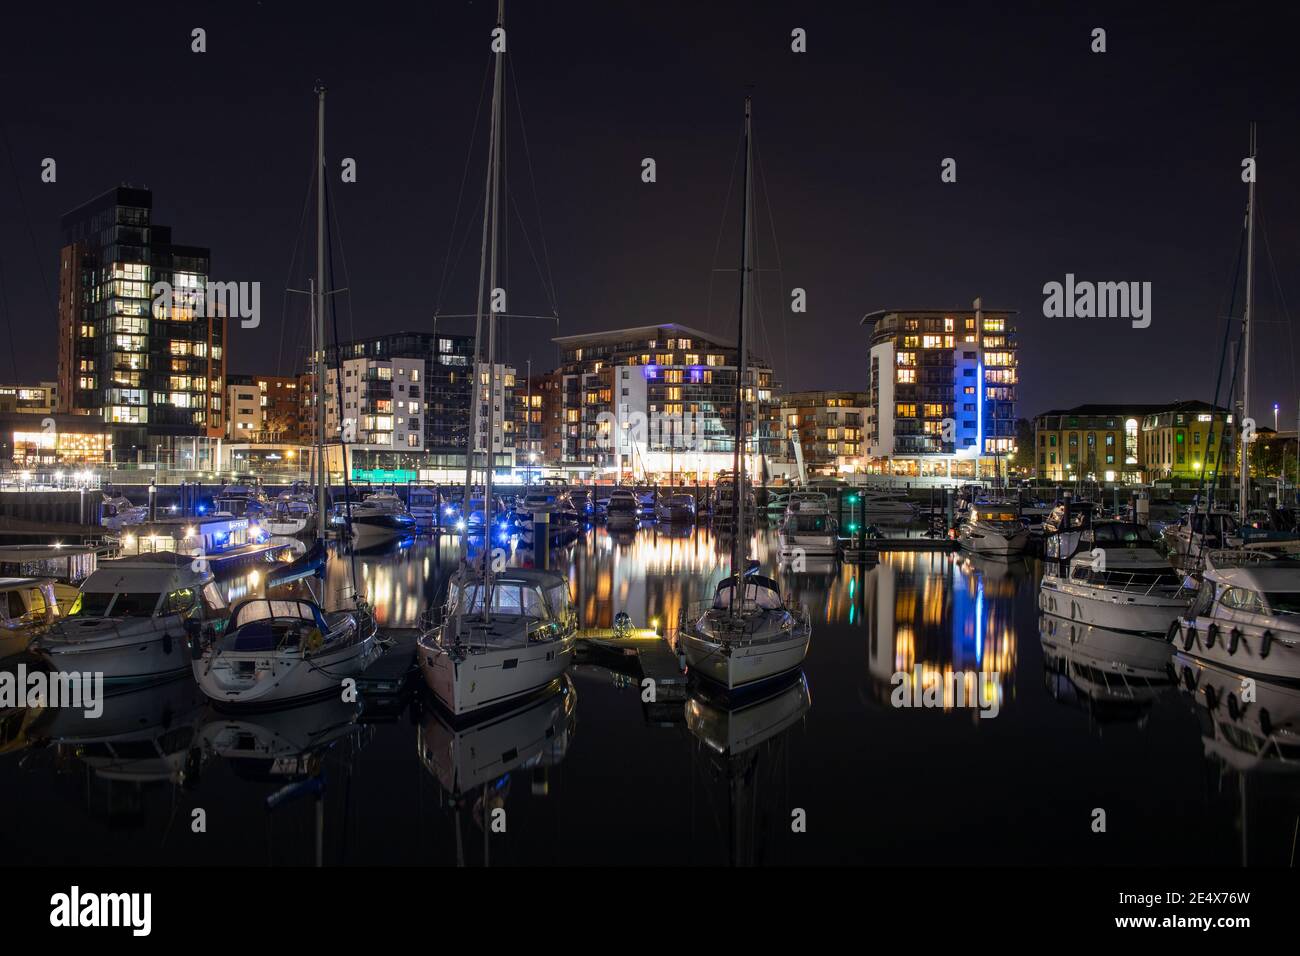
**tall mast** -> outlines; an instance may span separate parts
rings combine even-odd
[[[486,442],[484,516],[483,524],[484,550],[484,621],[490,618],[492,563],[493,493],[495,410],[496,316],[490,307],[486,315],[488,334],[487,367],[488,375],[488,399],[487,403],[488,423]],[[490,150],[491,204],[491,237],[489,294],[494,297],[498,282],[498,241],[500,225],[500,181],[502,125],[504,104],[502,94],[504,62],[504,39],[501,51],[496,53],[491,131],[492,139]],[[498,14],[497,27],[502,31],[499,36],[504,37],[504,0],[498,0]]]
[[[491,220],[494,213],[494,170],[496,162],[496,129],[500,88],[500,54],[496,54],[498,68],[495,73],[490,124],[490,140],[484,194],[483,226],[480,253],[480,269],[478,281],[474,351],[471,363],[469,398],[469,430],[466,449],[466,480],[461,512],[467,546],[471,496],[473,488],[473,464],[477,442],[481,379],[480,358],[484,352],[481,344],[484,312],[483,307]],[[498,25],[502,27],[504,0],[499,0]]]
[[[1252,175],[1248,188],[1247,227],[1247,254],[1245,308],[1242,321],[1241,354],[1243,367],[1241,413],[1242,427],[1249,416],[1251,350],[1250,345],[1250,327],[1253,310],[1254,234],[1255,180],[1257,176],[1257,164],[1252,161]],[[1241,465],[1239,503],[1239,518],[1244,526],[1247,517],[1249,501],[1249,461],[1250,455],[1249,442],[1243,434],[1241,442]],[[1250,156],[1253,160],[1256,155],[1256,127],[1253,121],[1250,125]]]
[[[325,537],[327,466],[325,459],[325,393],[326,387],[325,304],[325,166],[324,153],[325,103],[326,87],[319,81],[316,88],[318,99],[317,159],[316,166],[317,231],[315,276],[312,287],[313,334],[315,347],[317,460],[318,464],[317,497],[317,515],[318,539],[323,542]],[[340,420],[340,430],[344,423]]]
[[[736,599],[739,594],[743,603],[743,583],[744,561],[748,554],[745,545],[744,497],[745,465],[744,459],[745,427],[744,379],[747,370],[745,332],[749,308],[751,240],[749,227],[751,194],[752,154],[751,129],[751,97],[745,98],[745,164],[742,187],[743,192],[742,215],[742,252],[740,274],[740,307],[737,349],[737,377],[735,407],[735,426],[736,430],[733,473],[735,483],[733,495],[735,538],[733,545],[732,572],[736,577],[736,586],[732,596],[731,606],[733,613],[737,610]]]

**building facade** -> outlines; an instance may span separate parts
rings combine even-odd
[[[53,414],[58,410],[57,395],[57,382],[40,382],[35,384],[0,385],[0,414],[14,413],[18,414],[49,415]]]
[[[706,482],[733,468],[738,353],[734,343],[689,327],[671,323],[556,338],[563,357],[557,373],[561,437],[557,464],[586,476],[605,475],[689,479]],[[779,445],[773,369],[750,354],[743,390],[747,466],[753,475]]]
[[[226,317],[203,307],[210,267],[209,249],[173,243],[170,228],[153,223],[151,191],[120,185],[66,214],[62,221],[64,243],[60,255],[58,338],[58,410],[63,413],[92,415],[110,425],[119,454],[172,447],[173,439],[225,436]],[[170,304],[155,304],[154,283],[167,283],[175,292]]]
[[[1197,479],[1216,472],[1221,480],[1231,480],[1235,471],[1234,430],[1231,413],[1201,401],[1184,401],[1167,404],[1089,404],[1042,413],[1033,420],[1036,477],[1064,483],[1080,480],[1135,484],[1167,479]]]
[[[1017,345],[1012,311],[983,309],[977,301],[973,310],[885,310],[867,314],[861,322],[870,328],[869,363],[869,412],[867,420],[868,471],[910,477],[992,475],[1016,449],[1016,410],[1018,375]]]
[[[865,392],[839,391],[805,391],[785,394],[779,398],[780,436],[789,444],[797,434],[805,473],[810,476],[828,476],[858,473],[867,470],[868,450],[866,424],[870,411],[870,395]],[[794,460],[793,448],[786,448],[786,460]]]

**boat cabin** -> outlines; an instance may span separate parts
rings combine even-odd
[[[193,558],[167,552],[104,561],[96,572],[86,579],[78,596],[66,614],[67,618],[149,617],[178,615],[186,619],[199,619],[224,612],[225,602],[209,571],[195,571]]]

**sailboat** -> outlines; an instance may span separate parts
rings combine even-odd
[[[265,592],[303,581],[309,596],[263,597],[244,600],[233,607],[223,635],[196,643],[192,671],[204,694],[222,706],[269,706],[339,692],[343,681],[358,676],[382,653],[375,620],[367,604],[358,598],[352,610],[325,611],[310,584],[315,579],[323,591],[324,569],[328,558],[324,521],[317,521],[317,542],[301,558],[266,575]],[[317,86],[318,106],[316,179],[317,193],[317,241],[316,274],[311,287],[317,397],[316,461],[318,468],[318,514],[324,514],[324,498],[328,475],[324,451],[324,402],[326,393],[325,306],[325,162],[324,153],[325,87]]]
[[[560,572],[534,569],[493,570],[492,547],[484,547],[476,561],[464,560],[449,586],[447,601],[436,618],[428,621],[417,641],[419,664],[426,682],[440,704],[455,717],[496,708],[541,691],[564,673],[572,657],[578,626],[566,578]],[[476,322],[471,428],[467,443],[466,503],[473,497],[472,473],[482,371],[495,375],[496,351],[496,314],[483,312],[485,290],[497,287],[501,186],[501,139],[504,116],[504,50],[496,50],[495,68]],[[493,492],[494,451],[489,437],[484,480],[485,526],[492,527],[496,502]],[[488,400],[487,435],[492,436],[495,426],[495,402]],[[486,321],[487,337],[486,363],[480,363],[480,338]],[[499,0],[497,28],[504,31],[504,0]]]
[[[737,493],[731,499],[733,528],[731,574],[718,584],[712,601],[704,605],[694,604],[682,610],[678,637],[691,672],[716,683],[731,692],[752,688],[798,669],[806,657],[811,637],[811,623],[806,609],[787,606],[774,579],[757,575],[757,566],[747,567],[746,521],[753,513],[745,504],[743,494]],[[750,223],[753,187],[753,155],[751,129],[751,98],[745,97],[745,163],[743,184],[740,305],[735,406],[734,471],[737,489],[745,489],[745,420],[746,328],[749,317],[752,279]]]

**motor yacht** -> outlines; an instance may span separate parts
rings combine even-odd
[[[838,523],[831,513],[829,500],[823,492],[798,491],[790,496],[786,513],[779,527],[779,554],[782,559],[798,556],[825,556],[837,554],[839,550]]]
[[[414,534],[416,530],[416,520],[410,515],[401,499],[390,493],[367,494],[360,503],[351,505],[350,529],[355,543],[359,546],[364,547],[396,538]],[[343,519],[346,525],[348,517],[344,514]]]
[[[956,537],[963,549],[980,555],[1009,557],[1023,554],[1028,547],[1029,531],[1020,520],[1014,504],[984,500],[976,500],[958,524]]]
[[[606,525],[609,530],[614,532],[635,530],[640,520],[640,501],[634,493],[625,489],[615,489],[610,495],[606,508]]]
[[[655,506],[655,517],[660,524],[694,524],[696,519],[696,501],[694,495],[687,493],[677,493],[659,497]]]
[[[57,622],[60,612],[54,578],[20,578],[0,577],[0,660],[24,652],[33,638]]]
[[[112,495],[104,494],[101,506],[101,524],[105,527],[115,530],[119,530],[143,523],[148,517],[148,507],[143,505],[134,505],[122,494]]]
[[[1189,611],[1170,626],[1169,637],[1182,652],[1240,674],[1289,681],[1300,681],[1300,561],[1276,558],[1263,551],[1240,550],[1207,550],[1199,577],[1199,588]]]
[[[125,681],[157,678],[190,668],[189,640],[207,624],[223,617],[227,608],[206,562],[171,552],[156,552],[100,562],[98,569],[86,579],[75,602],[59,622],[34,640],[29,648],[48,661],[53,670],[102,673],[106,681]]]
[[[1066,514],[1056,515],[1052,525],[1067,529],[1046,535],[1044,543],[1044,568],[1039,591],[1039,610],[1061,617],[1117,631],[1165,635],[1171,622],[1187,611],[1194,593],[1183,586],[1183,578],[1157,550],[1149,528],[1129,521],[1091,519],[1092,505],[1086,505],[1087,522],[1079,524]],[[1080,505],[1064,504],[1057,507],[1061,512]]]

